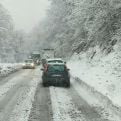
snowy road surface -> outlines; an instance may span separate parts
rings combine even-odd
[[[22,70],[13,74],[8,77],[1,79],[0,80],[0,121],[121,121],[118,116],[111,114],[109,110],[105,110],[98,100],[94,97],[86,92],[86,90],[81,88],[80,84],[76,83],[72,78],[71,83],[71,87],[69,88],[57,87],[52,87],[54,86],[44,88],[41,83],[41,73],[38,67],[37,69],[33,70],[30,69]]]

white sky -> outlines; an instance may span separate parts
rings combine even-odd
[[[3,6],[10,12],[10,14],[12,17],[14,21],[16,29],[23,29],[27,32],[29,32],[34,26],[38,24],[40,20],[41,20],[45,17],[46,13],[47,8],[48,10],[49,4],[48,0],[0,0],[0,3],[4,5]]]

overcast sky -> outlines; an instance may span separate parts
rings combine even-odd
[[[29,32],[34,26],[38,24],[38,22],[44,18],[46,14],[46,10],[48,9],[49,5],[49,4],[48,0],[0,0],[0,3],[4,5],[3,6],[10,12],[10,14],[12,17],[14,21],[15,25],[17,29],[23,29],[27,32]]]

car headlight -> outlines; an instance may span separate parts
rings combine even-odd
[[[24,64],[21,65],[25,66],[25,62]]]
[[[34,63],[31,63],[31,66],[34,66]]]

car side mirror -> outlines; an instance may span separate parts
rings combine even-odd
[[[44,69],[42,68],[39,70],[44,71]]]
[[[70,69],[67,69],[67,71],[70,71]]]

